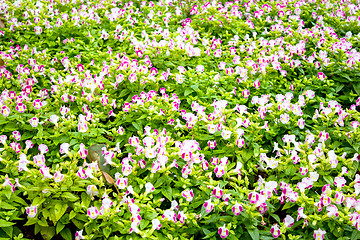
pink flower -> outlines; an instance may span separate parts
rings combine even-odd
[[[83,122],[79,121],[78,126],[78,130],[79,132],[83,132],[83,133],[88,131],[88,127],[86,122]]]
[[[245,89],[246,90],[243,90],[242,94],[244,98],[248,98],[250,94],[249,90]]]
[[[31,126],[33,127],[37,127],[39,123],[39,119],[36,117],[34,117],[29,120]]]
[[[151,171],[152,173],[156,173],[160,168],[160,163],[158,161],[154,161],[152,167],[151,166]]]
[[[239,140],[238,138],[236,143],[239,148],[242,148],[245,144],[245,142],[243,138],[239,138]]]
[[[335,198],[335,203],[338,204],[342,204],[344,200],[344,196],[342,192],[340,192],[336,191]]]
[[[44,154],[48,152],[48,147],[44,144],[40,144],[38,148],[38,150],[42,153],[40,154]]]
[[[214,206],[214,205],[215,204],[211,203],[211,199],[208,200],[204,202],[206,203],[203,204],[203,208],[204,207],[206,212],[209,213],[213,210]]]
[[[235,216],[237,216],[243,211],[243,207],[236,201],[235,205],[232,207],[232,210]]]
[[[45,159],[44,155],[40,154],[36,155],[33,157],[33,162],[39,167],[41,167],[45,165]]]
[[[341,188],[345,186],[346,182],[345,178],[343,177],[335,177],[334,183],[336,187]]]
[[[78,153],[79,153],[81,158],[84,159],[87,157],[88,151],[89,150],[85,149],[85,146],[82,142],[79,147],[80,147]]]
[[[129,144],[134,147],[138,146],[139,144],[139,138],[135,136],[131,137],[129,139]]]
[[[83,72],[84,70],[84,66],[82,64],[78,64],[77,67],[79,72]]]
[[[320,228],[317,230],[315,230],[313,235],[314,239],[319,240],[323,240],[326,233],[326,231],[320,229]]]
[[[93,198],[93,196],[97,196],[98,195],[98,191],[96,186],[94,185],[89,185],[88,184],[86,193]]]
[[[308,171],[308,169],[304,167],[300,167],[299,172],[300,170],[301,175],[306,175],[306,174]]]
[[[34,28],[35,34],[40,35],[42,32],[42,28],[39,26],[35,26]]]
[[[120,177],[122,178],[117,179],[116,183],[119,189],[125,189],[128,185],[128,178]]]
[[[122,172],[124,176],[127,176],[131,174],[132,170],[132,166],[129,164],[124,164],[122,168]]]
[[[218,231],[218,235],[219,234],[221,238],[226,238],[229,234],[229,230],[227,229],[225,223],[223,227],[219,227]]]
[[[99,214],[99,212],[97,207],[91,207],[87,209],[87,214],[90,218],[95,219],[96,219]]]
[[[67,154],[69,151],[70,144],[68,143],[62,143],[60,146],[60,154]]]
[[[209,139],[208,144],[208,145],[210,149],[214,149],[216,146],[216,141],[214,140],[215,141],[210,141]]]
[[[338,217],[339,215],[337,207],[335,205],[332,205],[328,206],[326,210],[328,211],[327,214],[328,217],[332,217],[333,216]]]
[[[318,77],[322,82],[324,80],[326,76],[325,75],[323,72],[319,72],[317,76],[318,76]]]
[[[182,211],[179,211],[177,217],[179,220],[179,222],[183,224],[187,218],[186,214]]]
[[[4,117],[5,117],[9,116],[10,112],[10,108],[9,108],[5,105],[1,107],[1,112]]]
[[[16,107],[16,110],[20,113],[21,113],[25,112],[26,108],[26,106],[22,103],[18,103]]]
[[[87,177],[87,176],[84,169],[81,167],[79,167],[79,169],[77,173],[78,176],[82,179],[86,179]]]
[[[221,198],[223,194],[223,190],[221,190],[219,186],[217,186],[213,189],[212,193],[216,198],[220,199]]]
[[[155,189],[153,185],[151,184],[153,183],[147,182],[145,185],[146,192],[153,192]]]
[[[274,224],[276,225],[273,225],[270,231],[272,234],[274,238],[278,238],[281,234],[280,229],[278,224]]]
[[[283,222],[284,220],[284,225],[287,227],[292,227],[294,224],[294,218],[293,218],[289,215],[288,215],[284,218]]]
[[[13,131],[13,133],[12,133],[14,138],[16,141],[20,141],[21,137],[21,135],[19,131]]]
[[[35,109],[40,109],[42,107],[42,103],[40,99],[36,99],[33,101],[33,105]]]
[[[139,214],[134,214],[131,218],[131,222],[137,225],[138,226],[139,225],[142,218],[141,217]]]
[[[39,170],[42,175],[44,176],[43,180],[47,178],[51,178],[54,177],[50,174],[50,170],[47,166],[43,165],[40,169],[41,170]]]
[[[214,170],[214,171],[216,175],[216,177],[220,178],[221,177],[225,174],[225,170],[223,165],[221,164],[220,164],[216,166]]]
[[[264,202],[260,203],[262,204],[258,204],[257,209],[261,214],[265,214],[267,210],[267,204]]]
[[[320,202],[323,206],[327,206],[331,204],[331,198],[326,195],[321,195]]]
[[[357,128],[359,127],[359,122],[357,121],[352,121],[351,124],[352,127],[356,129]]]
[[[160,221],[156,218],[152,220],[152,228],[158,230],[160,230],[161,226],[161,225]]]
[[[207,171],[209,167],[209,163],[205,160],[204,159],[201,163],[201,165],[204,171]]]
[[[30,207],[26,207],[26,212],[28,216],[28,217],[33,218],[36,216],[37,212],[37,206],[33,206],[31,205]]]
[[[83,230],[79,231],[78,230],[75,234],[75,240],[81,240],[86,238],[82,235]]]
[[[298,210],[298,215],[297,220],[298,222],[300,218],[302,218],[306,219],[307,217],[304,213],[304,208],[302,207],[301,206]]]
[[[328,133],[324,130],[325,131],[321,131],[319,135],[319,142],[325,142],[329,137],[329,133]]]
[[[60,174],[62,173],[60,171],[56,171],[54,175],[54,181],[57,183],[62,181],[64,177],[64,174]]]
[[[256,192],[251,192],[249,195],[249,199],[250,203],[255,204],[258,202],[260,197],[258,193]]]
[[[215,157],[212,157],[211,160],[210,160],[213,165],[217,165],[219,162],[219,158]]]
[[[192,201],[194,196],[192,188],[191,190],[186,189],[188,190],[184,190],[182,193],[182,195],[186,200],[186,201],[190,202]]]
[[[143,169],[146,167],[146,163],[144,159],[142,159],[138,161],[139,166],[142,170]]]
[[[124,112],[128,112],[130,110],[131,106],[131,104],[129,103],[125,103],[123,106],[123,110]]]

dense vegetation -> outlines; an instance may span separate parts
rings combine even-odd
[[[360,211],[359,136],[360,74],[359,70],[360,10],[359,1],[342,0],[258,1],[188,1],[51,0],[28,1],[0,0],[0,109],[0,239],[7,239],[86,239],[253,239],[360,239]]]

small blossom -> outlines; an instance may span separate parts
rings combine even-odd
[[[33,218],[37,215],[37,206],[33,206],[31,205],[30,207],[26,207],[26,212],[28,216],[28,217]]]
[[[98,208],[94,206],[93,207],[89,207],[87,210],[87,214],[90,218],[95,219],[96,219],[99,214]]]
[[[227,238],[227,237],[229,234],[229,230],[227,229],[225,223],[224,226],[220,227],[219,226],[218,233],[219,234],[221,238]]]

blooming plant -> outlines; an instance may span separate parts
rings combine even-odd
[[[56,237],[67,239],[275,239],[360,239],[360,181],[359,162],[360,139],[357,130],[359,126],[360,85],[359,76],[360,5],[358,1],[311,0],[301,1],[183,1],[55,0],[43,1],[0,0],[0,220],[0,238],[23,239],[49,239]]]

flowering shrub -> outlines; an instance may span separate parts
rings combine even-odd
[[[254,239],[360,239],[360,207],[359,138],[357,132],[360,116],[357,108],[360,104],[359,2],[323,0],[293,1],[170,1],[68,0],[10,1],[0,0],[0,14],[4,27],[0,29],[0,109],[0,238],[30,239],[29,231],[48,240],[55,236],[67,239]]]

